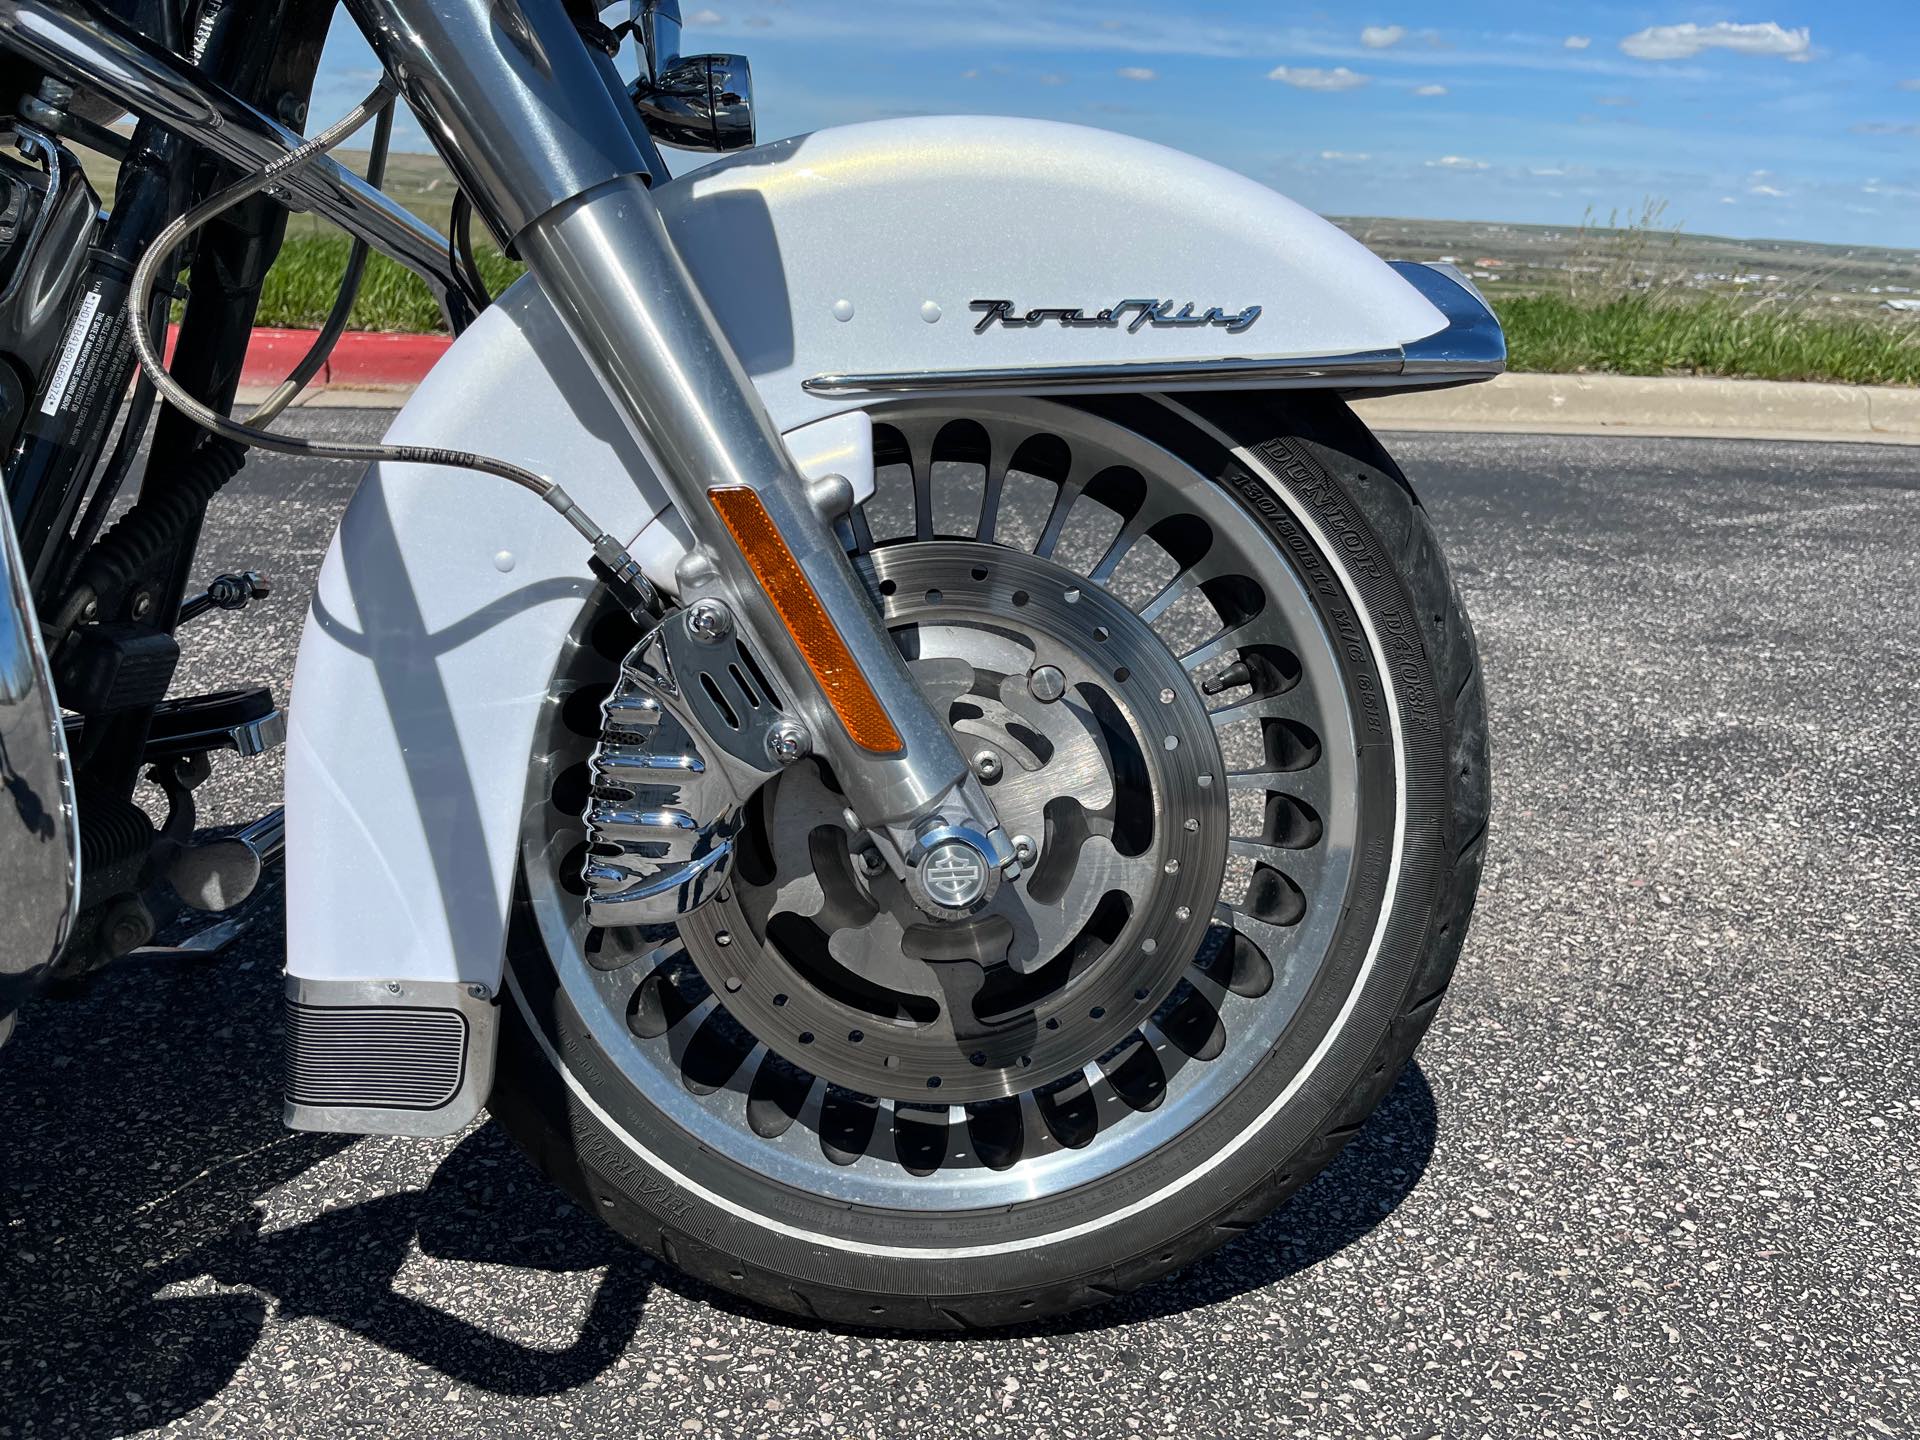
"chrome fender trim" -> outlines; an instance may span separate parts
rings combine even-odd
[[[1096,365],[1040,365],[994,369],[816,375],[802,383],[814,395],[910,394],[931,391],[962,391],[970,393],[1088,393],[1158,389],[1324,388],[1330,382],[1362,385],[1369,389],[1428,389],[1487,380],[1505,371],[1507,351],[1501,326],[1484,299],[1453,266],[1399,260],[1389,266],[1441,312],[1447,322],[1440,331],[1393,348],[1338,355],[1215,358],[1165,362],[1127,361]]]

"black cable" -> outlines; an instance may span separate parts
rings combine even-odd
[[[490,305],[492,298],[478,263],[472,240],[471,227],[472,205],[469,197],[464,190],[457,190],[449,220],[450,244],[450,262],[463,274],[469,288]]]

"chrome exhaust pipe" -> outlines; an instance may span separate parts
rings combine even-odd
[[[285,846],[284,808],[277,808],[233,835],[180,850],[168,872],[168,881],[186,904],[201,911],[216,913],[234,909],[253,893],[265,868],[283,857]]]

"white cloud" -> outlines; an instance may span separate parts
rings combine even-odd
[[[685,23],[689,26],[717,26],[725,23],[723,15],[711,9],[701,9],[685,17]]]
[[[1735,197],[1729,196],[1721,196],[1719,202],[1723,205],[1736,205],[1739,203]]]
[[[960,79],[969,80],[974,80],[979,78],[981,72],[976,68],[972,68],[962,72]]]
[[[1769,198],[1786,198],[1790,193],[1769,184],[1757,184],[1749,187],[1748,193],[1758,196]]]
[[[1429,168],[1438,168],[1462,171],[1483,171],[1490,168],[1488,162],[1455,155],[1450,155],[1425,162]]]
[[[1120,68],[1116,73],[1121,78],[1132,81],[1143,82],[1149,82],[1157,79],[1157,72],[1150,68],[1133,66]]]
[[[1367,153],[1344,152],[1335,150],[1325,150],[1320,153],[1320,158],[1327,161],[1351,163],[1360,163],[1369,161],[1372,157]]]
[[[1904,91],[1920,91],[1920,76],[1903,80],[1898,83],[1898,88]]]
[[[1905,136],[1920,137],[1920,124],[1906,124],[1883,122],[1869,122],[1851,126],[1852,133],[1871,136]]]
[[[1595,104],[1605,107],[1626,108],[1635,106],[1638,102],[1634,97],[1617,95],[1604,95],[1595,97]]]
[[[1038,83],[1048,86],[1059,86],[1067,83],[1065,76],[1055,73],[1046,73],[1038,76]]]
[[[1569,35],[1563,42],[1564,48],[1571,50],[1580,51],[1588,49],[1592,43],[1591,37],[1580,35]]]
[[[1293,67],[1281,65],[1269,72],[1268,77],[1298,88],[1320,91],[1344,91],[1366,85],[1371,77],[1354,72],[1343,65],[1329,69],[1313,67]]]
[[[1437,84],[1427,84],[1415,88],[1412,93],[1417,97],[1437,97],[1449,94],[1448,86]]]
[[[1541,178],[1565,177],[1568,173],[1566,169],[1558,167],[1542,167],[1529,169],[1530,175]]]
[[[1371,26],[1364,27],[1361,33],[1361,43],[1370,48],[1389,48],[1405,38],[1407,32],[1404,26],[1397,25],[1379,26]]]
[[[1772,21],[1749,24],[1720,22],[1704,26],[1692,23],[1649,27],[1621,40],[1619,49],[1633,58],[1645,60],[1691,59],[1710,47],[1747,55],[1780,57],[1792,60],[1807,60],[1811,54],[1810,29],[1803,27],[1789,30]]]

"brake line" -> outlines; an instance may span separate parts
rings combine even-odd
[[[167,371],[149,322],[149,301],[167,257],[202,225],[337,146],[394,99],[390,82],[383,77],[380,84],[345,116],[253,174],[216,193],[167,225],[148,247],[132,277],[127,308],[129,331],[140,367],[161,397],[209,432],[246,446],[311,458],[401,463],[471,470],[501,478],[532,492],[562,516],[587,542],[610,580],[634,592],[651,609],[653,590],[624,546],[589,517],[558,483],[510,461],[453,448],[314,440],[272,432],[222,415],[197,400]]]
[[[320,370],[346,328],[363,279],[370,248],[365,238],[354,236],[334,303],[305,355],[281,383],[248,417],[247,423],[257,428],[265,426],[294,400]],[[391,102],[379,106],[364,179],[377,190],[384,181],[396,106]]]

